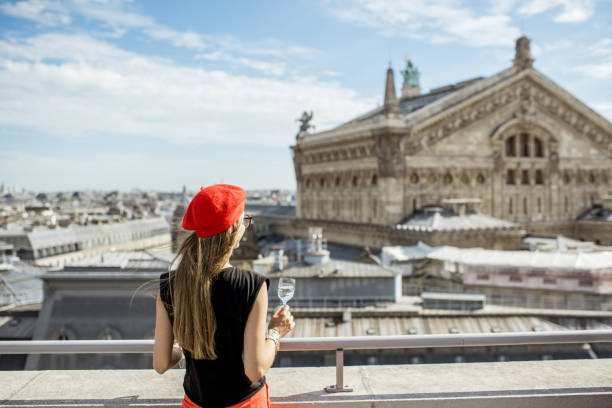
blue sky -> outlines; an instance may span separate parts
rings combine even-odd
[[[525,33],[531,40],[535,67],[606,118],[612,121],[612,4],[610,0],[505,0],[472,2],[455,0],[338,0],[221,2],[217,1],[25,0],[0,2],[0,181],[13,187],[48,191],[82,189],[129,189],[179,190],[184,183],[190,189],[219,182],[238,184],[247,188],[294,188],[295,182],[289,146],[295,142],[296,120],[303,110],[312,110],[317,131],[330,128],[375,107],[382,102],[385,72],[390,61],[395,69],[398,89],[405,55],[409,55],[421,71],[421,88],[425,90],[479,76],[489,76],[510,66],[516,38]]]

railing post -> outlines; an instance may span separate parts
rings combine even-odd
[[[352,392],[353,390],[352,388],[343,384],[343,372],[344,362],[343,353],[343,349],[336,349],[336,384],[325,387],[325,391],[329,393],[346,392]]]

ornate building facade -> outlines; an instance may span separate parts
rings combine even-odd
[[[405,72],[401,99],[396,97],[392,68],[387,71],[384,105],[331,130],[316,133],[300,132],[292,149],[297,182],[297,202],[296,215],[298,219],[391,226],[421,207],[451,199],[476,198],[480,200],[477,212],[520,224],[529,232],[575,234],[575,220],[612,191],[612,124],[534,68],[528,38],[517,39],[515,60],[511,67],[488,78],[477,78],[436,89],[422,95],[418,86],[418,70],[409,62]]]

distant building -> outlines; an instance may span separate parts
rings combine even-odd
[[[429,291],[441,291],[478,293],[487,295],[487,303],[502,305],[538,308],[604,310],[612,311],[612,251],[583,252],[537,251],[502,251],[477,248],[463,248],[444,246],[423,249],[416,247],[383,247],[383,260],[395,269],[403,267],[404,275],[403,290],[404,295],[417,295]]]
[[[414,228],[398,232],[387,228],[428,205],[442,205],[444,200],[474,198],[481,200],[477,213],[521,225],[527,232],[537,234],[556,234],[608,244],[612,243],[612,221],[605,216],[597,218],[597,223],[579,218],[612,189],[612,124],[533,67],[528,38],[522,37],[516,41],[516,53],[512,66],[490,77],[474,79],[442,87],[421,95],[417,69],[410,64],[404,73],[405,85],[400,99],[396,95],[392,68],[387,71],[384,104],[335,128],[320,132],[299,134],[293,148],[297,190],[296,215],[298,220],[322,226],[331,241],[380,247],[386,245],[413,245],[420,240],[432,245],[444,244],[465,247],[481,246],[494,249],[518,249],[518,241],[506,240],[503,244],[483,237],[481,231],[468,233],[446,231],[428,235]]]
[[[33,336],[34,340],[135,339],[153,339],[155,324],[155,296],[159,287],[159,275],[167,270],[173,255],[168,251],[132,251],[105,253],[79,260],[59,271],[50,272],[42,275],[45,297]],[[67,354],[46,355],[30,354],[27,359],[25,370],[65,369],[152,368],[152,356],[148,354],[99,354],[95,355],[81,354]],[[145,282],[149,285],[140,288]]]
[[[59,227],[52,228],[41,226],[28,229],[18,225],[10,225],[5,229],[0,229],[0,239],[13,245],[20,259],[28,261],[35,261],[39,264],[46,265],[60,266],[68,262],[97,253],[101,253],[115,249],[139,249],[165,245],[170,246],[170,229],[166,220],[162,217],[155,217],[104,224],[74,225],[65,228]]]

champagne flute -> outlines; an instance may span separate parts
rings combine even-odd
[[[283,304],[283,306],[286,305],[289,300],[293,297],[295,289],[295,279],[291,278],[282,277],[279,279],[278,290],[278,295]]]

